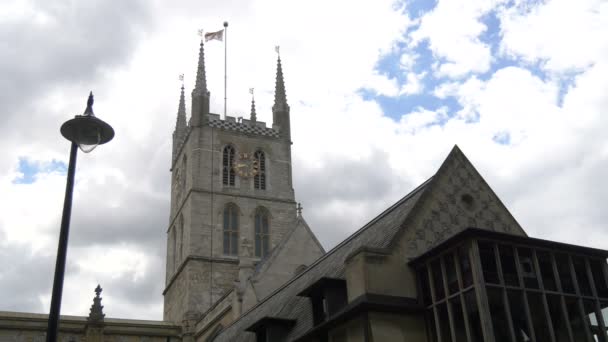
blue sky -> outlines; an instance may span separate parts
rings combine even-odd
[[[498,70],[510,67],[515,67],[528,70],[531,74],[544,81],[552,78],[560,88],[556,102],[561,107],[564,96],[582,70],[573,70],[549,71],[544,68],[547,59],[539,59],[532,61],[526,61],[519,56],[501,51],[501,22],[499,11],[513,5],[512,1],[493,9],[479,17],[479,22],[484,28],[477,38],[480,43],[488,47],[491,52],[491,65],[486,71],[480,72],[470,71],[455,78],[437,73],[437,66],[447,62],[446,58],[433,53],[430,47],[429,39],[423,39],[415,44],[411,43],[410,35],[420,28],[420,20],[435,9],[437,5],[436,1],[420,1],[407,2],[404,10],[415,23],[407,29],[401,41],[397,42],[391,52],[381,56],[375,67],[376,71],[390,79],[394,79],[399,87],[407,85],[407,73],[424,74],[420,81],[422,90],[416,93],[391,96],[377,93],[374,89],[364,88],[360,89],[359,94],[366,100],[374,100],[382,107],[384,114],[398,122],[405,114],[421,109],[435,111],[441,108],[447,109],[448,118],[463,108],[455,96],[438,97],[432,92],[440,85],[451,82],[464,82],[470,77],[475,77],[482,81],[488,81]],[[494,141],[503,144],[510,144],[509,132],[500,132]],[[412,65],[405,67],[399,61],[405,53],[415,57]],[[520,6],[522,12],[529,12],[534,7],[535,3]]]
[[[67,170],[67,166],[64,162],[56,160],[44,161],[39,161],[31,160],[26,157],[20,157],[17,169],[17,171],[20,175],[13,180],[13,183],[18,184],[30,184],[35,182],[38,175],[42,173],[46,174],[53,173],[65,174]]]

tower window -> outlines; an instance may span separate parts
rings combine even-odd
[[[269,250],[269,219],[267,211],[264,209],[260,208],[256,211],[255,218],[255,257],[263,257],[267,255]]]
[[[258,166],[258,171],[254,178],[254,185],[255,189],[260,189],[265,190],[266,188],[265,159],[265,155],[263,151],[257,150],[254,155],[255,160]]]
[[[229,145],[224,148],[223,153],[223,166],[222,179],[224,185],[233,186],[235,185],[235,172],[234,167],[235,152],[234,147]]]
[[[238,221],[238,212],[237,207],[233,204],[229,204],[224,208],[223,221],[223,253],[226,255],[238,255],[238,236],[239,232]]]

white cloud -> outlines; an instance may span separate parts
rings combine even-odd
[[[419,94],[424,91],[424,83],[422,82],[426,75],[426,72],[416,73],[410,72],[406,74],[406,81],[401,87],[399,93],[400,95],[404,94],[408,95]]]
[[[503,0],[482,1],[467,0],[463,1],[439,0],[435,8],[430,12],[422,16],[419,28],[411,33],[412,40],[411,45],[415,46],[426,40],[431,50],[436,57],[444,59],[438,67],[437,76],[446,76],[454,78],[461,77],[471,72],[480,73],[489,70],[492,60],[490,47],[478,38],[487,28],[485,24],[481,22],[481,17],[497,6]]]
[[[608,32],[608,3],[600,0],[583,0],[579,1],[559,0],[544,1],[531,6],[522,4],[503,9],[500,14],[502,39],[501,49],[504,54],[521,58],[528,62],[541,62],[542,66],[551,72],[560,72],[583,69],[598,61],[600,57],[608,55],[608,40],[606,32]]]

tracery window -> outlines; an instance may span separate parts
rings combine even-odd
[[[258,167],[258,171],[254,178],[254,185],[255,189],[259,189],[266,190],[266,174],[265,159],[265,155],[263,151],[259,150],[255,152],[254,157]]]
[[[269,216],[267,210],[260,208],[256,210],[255,219],[255,257],[263,257],[267,255],[269,250]]]
[[[235,153],[235,149],[231,145],[227,145],[229,146],[224,147],[223,154],[223,163],[222,180],[224,185],[233,186],[235,185],[235,172],[234,167]]]
[[[224,208],[223,217],[223,253],[226,255],[238,255],[238,236],[239,232],[238,215],[238,209],[234,204],[230,203]]]

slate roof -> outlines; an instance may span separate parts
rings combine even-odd
[[[272,260],[276,259],[291,237],[291,236],[301,225],[308,231],[313,240],[324,254],[325,250],[314,234],[305,220],[302,216],[296,217],[295,223],[291,229],[283,238],[270,252],[267,256],[265,256],[256,266],[252,278],[255,279],[263,275],[263,271],[264,271],[272,264]]]
[[[272,294],[245,313],[217,336],[213,341],[230,341],[255,342],[255,334],[243,331],[248,327],[264,317],[275,317],[296,320],[296,324],[289,332],[286,340],[291,341],[301,336],[312,328],[312,312],[310,300],[304,297],[300,297],[296,295],[322,277],[337,278],[344,278],[345,260],[352,252],[363,246],[371,248],[387,248],[400,229],[403,222],[419,199],[429,183],[430,179],[424,183],[382,213],[322,257],[300,274],[278,289]]]
[[[244,122],[238,122],[235,120],[223,120],[219,119],[219,116],[213,115],[209,115],[209,126],[211,127],[234,131],[241,133],[258,135],[271,137],[278,138],[280,133],[275,129],[266,127],[265,124],[259,122],[255,123],[248,120],[244,120]]]

